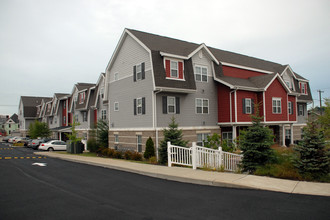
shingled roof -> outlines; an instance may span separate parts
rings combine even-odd
[[[37,106],[41,104],[41,102],[44,98],[46,100],[50,100],[53,98],[47,97],[43,97],[25,96],[21,96],[21,98],[23,106],[24,117],[33,117],[33,118],[37,117]]]

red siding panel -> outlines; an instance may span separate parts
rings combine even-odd
[[[264,73],[262,73],[254,71],[246,70],[238,68],[226,66],[223,66],[223,72],[225,76],[227,76],[239,78],[248,79],[246,78],[257,76],[264,75]]]
[[[171,76],[170,73],[170,60],[166,60],[165,62],[166,68],[166,77],[170,77]]]
[[[293,114],[289,114],[289,120],[291,121],[295,121],[297,120],[296,116],[297,112],[296,109],[297,111],[296,107],[297,109],[296,102],[296,97],[294,96],[290,96],[289,94],[288,99],[289,100],[287,101],[292,102],[293,110]]]
[[[218,122],[222,122],[222,123],[226,122],[230,122],[230,95],[230,90],[228,87],[221,84],[218,84]]]
[[[255,106],[261,100],[258,100],[258,93],[249,91],[238,90],[237,93],[237,121],[240,122],[251,122],[251,114],[244,114],[243,111],[243,99],[248,98],[249,98],[254,101]]]
[[[287,92],[279,81],[278,79],[275,79],[271,85],[270,85],[265,93],[266,113],[266,121],[288,121],[288,115],[287,96]],[[272,98],[281,98],[281,113],[279,114],[273,113],[272,106]]]
[[[183,79],[183,62],[178,62],[179,74],[179,79]]]

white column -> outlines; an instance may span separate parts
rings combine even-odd
[[[197,148],[196,142],[192,142],[192,162],[193,170],[196,170],[197,168],[197,162],[196,164],[197,160],[197,154],[196,149],[197,151],[196,146]]]
[[[289,143],[293,145],[294,144],[293,131],[293,124],[291,124],[290,127],[291,135],[290,133],[291,137],[291,143]]]
[[[236,132],[237,129],[236,130],[237,126],[234,126],[232,127],[232,138],[233,138],[233,141],[237,138],[237,132]],[[234,142],[233,143],[234,143]]]
[[[283,123],[282,128],[282,146],[285,146],[285,126]]]

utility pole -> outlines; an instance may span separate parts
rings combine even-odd
[[[323,93],[325,92],[321,90],[317,90],[318,94],[319,92],[320,107],[320,113],[322,116],[322,102],[321,93]]]

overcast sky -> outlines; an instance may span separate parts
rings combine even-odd
[[[330,0],[225,0],[159,0],[38,0],[0,0],[0,114],[10,114],[17,113],[20,96],[48,96],[52,97],[54,93],[71,93],[75,83],[80,82],[96,83],[100,73],[104,71],[125,27],[197,43],[204,43],[209,46],[231,51],[283,64],[289,64],[293,70],[309,80],[315,105],[320,105],[317,90],[323,90],[322,97],[330,97]]]

